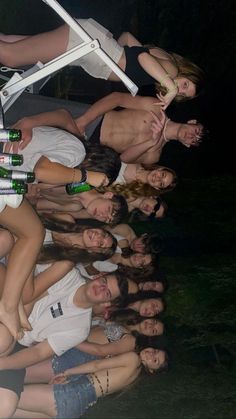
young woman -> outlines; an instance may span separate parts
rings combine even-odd
[[[88,407],[96,403],[98,398],[120,390],[134,382],[141,372],[143,366],[149,373],[160,372],[167,368],[168,362],[168,358],[165,351],[149,347],[144,349],[138,354],[134,352],[130,352],[104,359],[97,359],[93,356],[81,352],[82,363],[74,367],[72,357],[63,362],[64,355],[57,357],[57,361],[53,363],[55,376],[51,380],[51,384],[33,384],[25,386],[24,390],[19,401],[18,408],[14,417],[22,418],[47,418],[52,417],[63,418],[79,418],[84,414]],[[41,368],[41,376],[44,375],[44,381],[41,377],[41,382],[48,381],[48,369]]]
[[[30,327],[21,302],[21,293],[27,279],[33,269],[44,238],[44,229],[37,215],[27,201],[24,200],[18,208],[12,208],[8,206],[0,213],[0,221],[1,225],[8,229],[16,238],[15,242],[12,241],[4,250],[10,251],[6,272],[4,272],[4,280],[0,281],[2,290],[0,302],[0,322],[4,324],[9,330],[12,336],[16,339],[22,338],[22,327],[30,331]],[[10,237],[4,233],[4,240]]]
[[[139,164],[130,164],[122,163],[118,177],[112,185],[106,187],[106,190],[112,191],[114,193],[119,193],[123,195],[131,205],[137,198],[144,197],[151,197],[173,190],[177,183],[177,176],[174,170],[163,166],[153,165],[151,169],[146,169]],[[124,168],[123,175],[121,173]]]
[[[128,202],[128,206],[130,214],[129,222],[141,221],[145,221],[162,218],[165,216],[168,208],[166,203],[160,196],[156,197],[153,196],[149,197],[144,197],[142,196]]]
[[[176,54],[170,54],[163,50],[155,46],[143,47],[139,41],[131,34],[127,32],[122,34],[116,42],[110,32],[93,19],[79,19],[78,22],[87,32],[94,39],[98,39],[101,46],[126,74],[140,87],[146,85],[156,83],[158,91],[158,96],[164,110],[169,105],[174,98],[183,99],[195,97],[201,88],[203,81],[203,73],[201,69],[190,61]],[[38,61],[45,63],[69,50],[83,41],[78,35],[65,24],[60,27],[49,32],[40,34],[33,36],[23,36],[9,37],[2,35],[0,45],[0,62],[4,65],[15,67],[26,65],[34,64]],[[87,73],[96,78],[101,78],[116,81],[120,81],[118,78],[111,70],[96,54],[90,53],[80,59],[73,62],[72,65],[81,66]]]
[[[165,308],[165,303],[163,299],[158,292],[154,291],[140,291],[134,294],[129,294],[125,300],[118,299],[117,304],[111,307],[111,314],[108,320],[120,321],[119,319],[120,313],[122,317],[128,315],[123,308],[133,310],[139,313],[140,316],[147,317],[153,317],[157,315],[162,312]],[[117,309],[117,307],[122,307],[122,310]],[[124,313],[120,312],[124,311]]]
[[[82,226],[69,222],[48,217],[48,218],[40,217],[46,229],[46,234],[43,246],[40,251],[37,261],[37,265],[35,271],[29,276],[24,288],[22,297],[25,304],[31,302],[45,291],[52,285],[66,275],[73,267],[77,263],[82,263],[87,264],[99,260],[106,260],[112,256],[117,246],[117,241],[111,233],[101,228],[90,228],[90,226]],[[5,239],[5,232],[3,232],[4,236],[3,239]],[[0,274],[3,276],[4,272]]]
[[[112,322],[106,322],[104,327],[98,327],[92,328],[87,341],[82,343],[78,346],[79,349],[92,355],[103,356],[115,355],[143,348],[147,346],[152,346],[152,338],[163,334],[164,329],[164,325],[159,319],[149,318],[145,319],[139,316],[139,322],[131,324],[127,323],[123,325]]]

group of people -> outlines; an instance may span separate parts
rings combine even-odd
[[[17,209],[7,205],[0,214],[0,337],[0,418],[78,418],[99,398],[125,388],[138,377],[143,367],[150,373],[165,371],[168,366],[168,356],[164,337],[164,324],[159,315],[165,308],[164,294],[167,289],[165,275],[159,270],[159,257],[163,245],[158,235],[144,233],[138,237],[127,221],[132,211],[144,215],[147,221],[166,215],[167,206],[161,195],[172,190],[178,184],[175,170],[158,164],[163,149],[169,141],[178,141],[187,147],[200,145],[204,127],[195,120],[178,123],[167,118],[165,110],[172,100],[191,99],[200,93],[204,78],[202,70],[188,60],[176,54],[170,54],[155,46],[143,47],[133,35],[124,32],[116,42],[110,32],[91,18],[77,21],[94,39],[98,39],[102,47],[125,73],[139,86],[156,83],[157,97],[133,97],[125,93],[112,93],[90,106],[86,112],[74,119],[66,109],[43,113],[21,119],[14,126],[22,131],[22,142],[4,145],[4,153],[22,153],[24,161],[19,170],[35,172],[36,180]],[[4,65],[16,67],[32,64],[38,61],[45,63],[81,43],[81,39],[66,24],[52,31],[33,36],[11,35],[0,34],[0,62]],[[116,74],[95,54],[91,53],[71,64],[80,66],[93,77],[117,81]],[[67,184],[88,187],[80,193],[68,194]],[[95,129],[91,132],[91,123]]]

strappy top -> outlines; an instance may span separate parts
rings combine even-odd
[[[152,84],[156,82],[156,80],[147,73],[140,65],[138,60],[138,56],[142,53],[145,52],[149,53],[149,49],[145,47],[141,46],[134,46],[132,47],[124,46],[124,48],[126,59],[126,65],[125,72],[130,79],[139,87]]]

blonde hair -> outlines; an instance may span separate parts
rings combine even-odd
[[[205,83],[205,75],[203,70],[189,59],[181,56],[181,55],[174,53],[169,53],[173,61],[172,62],[176,67],[178,72],[176,77],[184,77],[188,79],[195,85],[196,91],[195,97],[199,95],[202,91]],[[166,94],[167,92],[166,87],[162,86],[160,82],[155,82],[155,86],[158,93]],[[178,101],[185,101],[191,99],[191,97],[187,97],[179,95],[176,95],[175,100]],[[153,49],[158,47],[152,45],[146,45],[147,48]],[[157,57],[151,54],[153,58],[155,58],[159,62]]]

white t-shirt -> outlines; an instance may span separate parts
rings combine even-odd
[[[90,330],[92,309],[91,308],[85,309],[75,306],[73,302],[73,298],[77,289],[85,283],[81,278],[78,269],[72,269],[67,275],[48,289],[48,294],[35,303],[33,310],[29,317],[29,322],[31,323],[33,330],[25,332],[24,337],[19,341],[22,345],[29,346],[42,341],[47,340],[55,353],[59,356],[71,348],[86,340]]]
[[[113,183],[114,185],[117,184],[126,184],[127,182],[124,176],[125,171],[127,167],[127,165],[128,164],[121,162],[121,167],[117,177]]]
[[[80,164],[84,159],[86,154],[85,149],[81,141],[73,135],[63,130],[56,128],[45,126],[33,128],[33,134],[32,139],[25,149],[19,151],[19,154],[22,154],[24,158],[24,163],[20,166],[4,166],[8,169],[12,170],[33,171],[35,166],[39,159],[43,156],[47,157],[52,162],[56,162],[68,167],[74,167]]]

